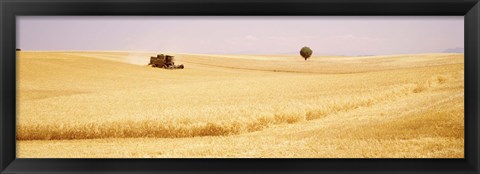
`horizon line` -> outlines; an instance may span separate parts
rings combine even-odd
[[[169,52],[171,51],[164,52],[145,50],[20,50],[20,52],[121,52],[130,53],[128,52],[135,53],[150,53],[154,52],[156,54],[180,54],[201,55],[298,55],[294,53],[270,53],[266,54],[264,53],[260,54],[250,53],[200,53],[178,52]],[[424,52],[420,53],[415,53],[393,54],[372,54],[352,55],[330,54],[311,55],[313,56],[311,57],[320,56],[333,56],[354,57],[376,56],[404,55],[412,55],[433,54],[464,54],[464,52]]]

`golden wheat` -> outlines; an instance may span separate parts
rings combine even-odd
[[[77,151],[71,155],[52,153],[57,157],[309,157],[463,157],[463,151],[463,99],[463,54],[438,54],[360,57],[314,57],[306,62],[294,56],[201,55],[179,54],[177,61],[186,65],[186,69],[173,71],[140,66],[153,53],[105,52],[20,52],[18,60],[17,126],[18,154],[22,157],[53,157],[41,151],[51,151],[53,147],[77,147],[85,152],[87,146],[105,144],[102,139],[130,146],[138,137],[149,146],[161,142],[158,148],[166,149],[182,146],[182,150],[171,149],[161,153],[129,149],[128,153],[118,154],[108,149],[119,145],[111,145],[102,152],[94,151],[83,155]],[[424,147],[435,145],[437,152],[426,150],[416,152],[408,149],[415,146]],[[260,150],[239,141],[256,141],[265,143]],[[187,147],[180,143],[197,144],[205,144],[200,147]],[[385,151],[366,151],[378,145]],[[439,122],[435,127],[427,126],[431,120]],[[397,151],[386,146],[395,144]],[[334,156],[327,150],[332,150],[339,155]],[[373,131],[372,126],[384,132]],[[454,104],[437,102],[445,100]],[[212,151],[220,146],[222,150]],[[279,143],[288,143],[279,147]]]

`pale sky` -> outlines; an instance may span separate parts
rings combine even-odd
[[[314,55],[371,55],[404,54],[462,51],[464,46],[464,16],[420,16],[416,17],[382,16],[360,16],[356,17],[330,16],[298,16],[294,17],[276,16],[227,17],[187,16],[138,16],[134,17],[116,16],[65,16],[61,17],[51,16],[19,16],[17,20],[17,47],[23,50],[101,50],[146,51],[188,53],[225,54],[297,54],[301,47],[308,46],[314,51]]]

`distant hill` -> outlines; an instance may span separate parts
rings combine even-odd
[[[445,53],[464,53],[464,48],[456,47],[458,48],[452,48],[446,49],[442,52]]]

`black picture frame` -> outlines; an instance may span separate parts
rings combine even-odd
[[[1,100],[0,111],[0,173],[144,173],[358,173],[466,173],[470,174],[479,173],[480,163],[479,127],[480,123],[478,119],[480,66],[478,59],[480,55],[479,48],[480,34],[480,4],[478,0],[227,0],[206,0],[202,1],[192,0],[107,0],[101,1],[85,0],[0,0],[0,36],[1,40],[0,51],[0,80],[1,84],[0,95]],[[16,41],[16,16],[24,16],[54,15],[118,15],[122,16],[171,15],[198,15],[211,16],[218,15],[241,16],[257,16],[274,15],[283,16],[328,15],[396,16],[400,15],[417,16],[434,16],[451,15],[464,16],[465,22],[465,159],[459,159],[19,159],[15,157],[16,147],[15,143],[16,72],[15,53]]]

